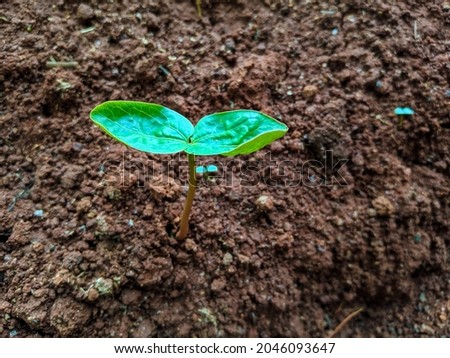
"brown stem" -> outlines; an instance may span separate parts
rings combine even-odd
[[[183,240],[186,238],[188,232],[189,226],[189,217],[193,201],[195,195],[196,183],[195,158],[194,154],[188,154],[189,172],[189,186],[186,200],[181,218],[179,232],[178,230],[177,237],[178,239]]]

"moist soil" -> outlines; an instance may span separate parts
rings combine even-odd
[[[35,1],[13,0],[0,4],[1,69],[0,138],[0,337],[326,337],[353,311],[364,309],[336,334],[341,337],[449,337],[450,116],[449,1],[327,1],[203,1],[203,18],[198,17],[194,1]],[[89,111],[100,102],[113,99],[136,100],[163,104],[195,120],[209,113],[240,108],[258,109],[285,122],[290,128],[286,136],[256,154],[234,158],[198,157],[200,163],[213,163],[220,168],[218,176],[202,180],[196,196],[187,240],[179,241],[175,237],[186,192],[186,160],[183,155],[159,156],[132,151],[103,134],[89,119]],[[393,110],[397,107],[412,107],[417,114],[403,118],[394,117]]]

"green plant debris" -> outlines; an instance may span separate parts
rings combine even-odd
[[[425,292],[421,292],[419,295],[419,301],[423,303],[427,302],[427,300]]]
[[[64,91],[70,89],[74,87],[72,84],[61,79],[57,79],[57,84],[58,82],[57,89],[59,91]]]
[[[11,202],[8,206],[7,211],[10,212],[13,210],[17,201],[28,196],[29,192],[30,192],[31,186],[28,188],[26,188],[22,190],[17,194],[14,196]]]
[[[68,68],[72,68],[78,66],[78,62],[74,61],[56,61],[52,56],[49,61],[46,62],[46,67],[49,68],[59,67]]]
[[[94,284],[94,288],[98,291],[100,295],[107,295],[112,294],[113,288],[114,287],[113,280],[109,279],[105,279],[102,277],[100,277],[95,280]]]
[[[92,32],[96,30],[96,27],[94,26],[90,26],[92,27],[89,27],[82,29],[79,31],[81,35],[82,34],[86,34]]]
[[[197,311],[202,315],[204,322],[211,323],[216,327],[217,327],[217,319],[209,309],[205,307],[206,308],[201,308]]]
[[[160,66],[159,64],[158,69],[161,73],[162,74],[167,77],[170,76],[171,76],[171,72],[168,69],[161,65]]]

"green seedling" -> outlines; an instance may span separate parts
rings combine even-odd
[[[403,126],[404,117],[407,116],[411,116],[415,114],[414,110],[409,107],[396,107],[394,111],[394,114],[399,117],[399,122],[398,124],[400,127]]]
[[[114,139],[130,147],[140,151],[156,154],[173,154],[183,151],[187,153],[189,168],[189,183],[187,197],[182,214],[177,238],[185,239],[188,232],[189,217],[196,189],[196,173],[195,156],[221,155],[226,156],[246,155],[255,152],[283,136],[289,130],[286,125],[263,113],[251,110],[238,110],[211,114],[204,117],[194,126],[189,120],[177,112],[158,104],[132,101],[109,101],[99,105],[92,110],[90,117],[97,126]]]

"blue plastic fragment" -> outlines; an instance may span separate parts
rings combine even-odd
[[[207,165],[206,167],[204,166],[197,166],[196,169],[196,173],[198,174],[213,173],[218,172],[218,170],[217,166],[213,165]]]
[[[211,173],[218,172],[218,170],[217,166],[213,165],[208,165],[206,169],[208,173]]]
[[[204,174],[206,172],[206,168],[203,166],[197,166],[196,169],[196,173],[199,174]]]
[[[332,35],[335,36],[339,33],[339,29],[338,28],[334,28],[332,31]]]
[[[420,234],[416,234],[414,237],[414,241],[417,243],[421,242],[421,236]]]
[[[35,217],[42,217],[44,214],[43,210],[39,209],[37,210],[35,210],[33,214]]]
[[[413,115],[415,114],[414,110],[409,107],[398,107],[394,109],[394,114],[399,116],[404,115]]]
[[[10,331],[9,335],[11,338],[17,336],[18,332],[17,334],[17,331],[14,329]]]

